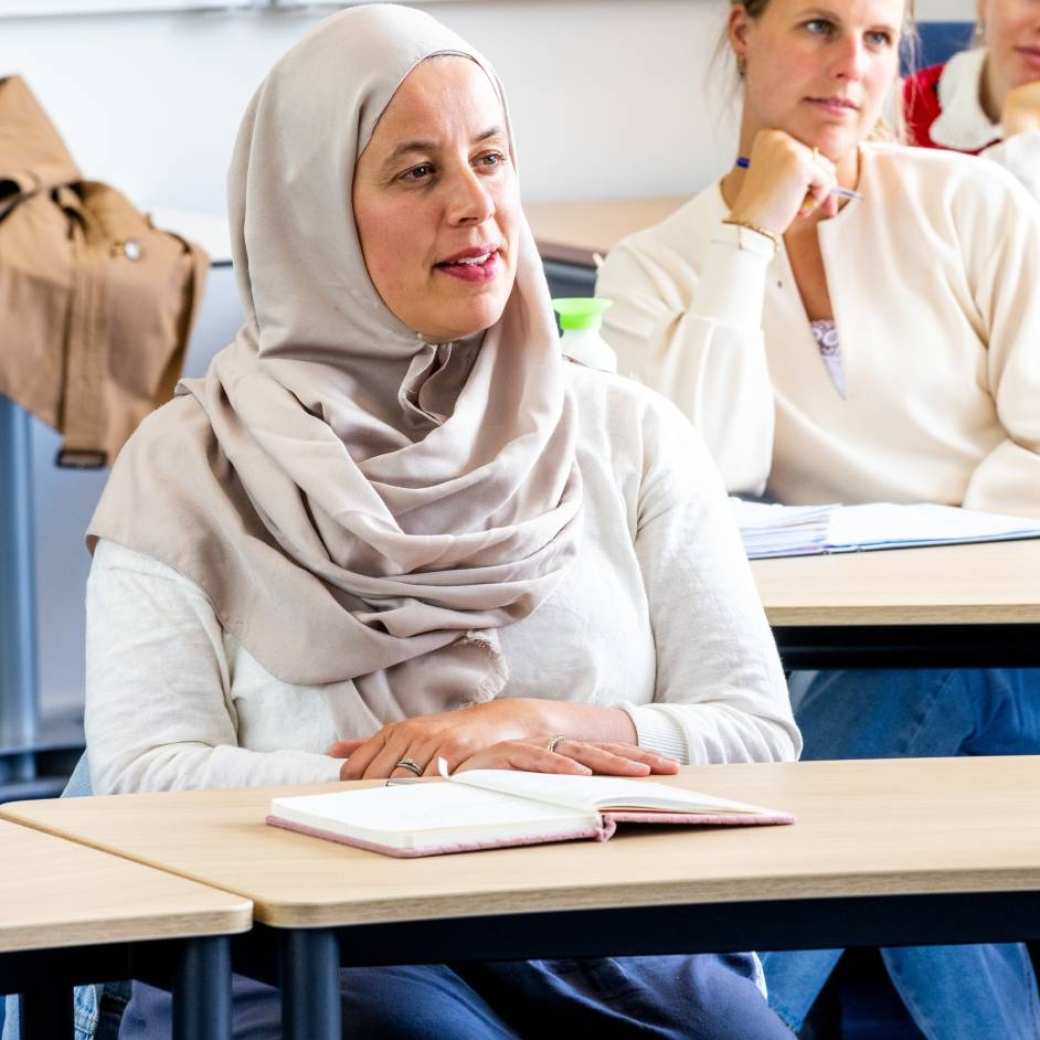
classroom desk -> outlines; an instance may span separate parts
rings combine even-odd
[[[595,267],[594,253],[603,256],[621,239],[631,233],[658,223],[677,209],[689,196],[660,196],[593,202],[553,202],[525,203],[524,209],[543,259],[589,267]]]
[[[0,820],[0,847],[3,851],[0,875],[0,994],[21,992],[21,1035],[24,1040],[54,1040],[73,1037],[73,986],[129,978],[148,979],[173,990],[176,1040],[227,1040],[230,1036],[230,935],[250,929],[253,911],[248,899],[211,888],[31,828]]]
[[[533,231],[551,292],[554,297],[581,297],[595,295],[596,255],[604,256],[620,239],[633,232],[657,223],[674,211],[686,199],[678,195],[595,202],[557,202],[525,203],[524,209]]]
[[[270,798],[288,789],[216,791],[13,803],[0,807],[0,814],[253,899],[256,927],[235,943],[235,968],[269,981],[281,978],[287,995],[283,1008],[286,1040],[340,1037],[337,966],[498,959],[1018,940],[1040,937],[1040,757],[821,762],[688,768],[665,782],[790,810],[799,816],[795,826],[708,830],[643,828],[621,831],[609,843],[575,842],[401,861],[264,825]],[[339,784],[288,791],[335,790]]]
[[[1040,539],[1022,541],[784,558],[754,561],[751,567],[785,664],[790,669],[861,667],[1040,667]]]

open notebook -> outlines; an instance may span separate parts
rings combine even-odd
[[[398,857],[412,857],[587,838],[608,840],[620,822],[719,826],[793,823],[793,817],[786,813],[722,799],[650,781],[597,776],[588,777],[503,770],[473,770],[449,776],[442,770],[443,781],[415,782],[324,794],[274,798],[267,820],[269,824]]]
[[[1040,537],[1040,524],[1030,519],[932,504],[891,504],[788,506],[746,501],[730,498],[748,557],[752,559],[775,557],[1021,539]]]

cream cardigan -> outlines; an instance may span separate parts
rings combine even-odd
[[[657,226],[630,236],[612,250],[599,274],[597,294],[614,299],[603,334],[617,352],[620,370],[669,395],[699,427],[732,492],[768,493],[784,503],[926,501],[1040,517],[1040,207],[1013,177],[996,165],[948,152],[872,144],[861,146],[860,201],[852,201],[818,230],[848,385],[847,400],[838,395],[819,355],[784,249],[774,257],[766,239],[751,233],[751,248],[738,248],[720,225],[728,211],[717,183]]]
[[[669,402],[619,377],[570,365],[568,369],[579,417],[577,456],[583,482],[584,518],[578,558],[561,586],[534,614],[499,631],[512,676],[503,696],[535,697],[622,706],[635,723],[640,744],[690,763],[794,759],[801,750],[780,662],[717,472],[696,433]],[[323,754],[335,739],[368,736],[394,715],[375,713],[363,704],[350,680],[319,687],[291,686],[267,672],[220,624],[202,588],[148,556],[104,540],[97,547],[87,587],[86,728],[94,789],[99,793],[312,782],[336,779],[341,762]]]

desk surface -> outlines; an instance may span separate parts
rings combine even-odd
[[[194,792],[16,803],[0,806],[1,814],[251,898],[257,922],[289,928],[601,908],[949,892],[1015,892],[1040,890],[1040,757],[992,758],[950,759],[715,766],[691,768],[665,782],[790,810],[799,816],[794,826],[708,830],[629,828],[603,844],[587,841],[406,860],[399,860],[266,826],[262,821],[275,789]],[[334,790],[337,784],[291,791]]]
[[[543,259],[589,266],[595,266],[594,253],[605,255],[621,239],[631,233],[656,224],[676,210],[688,198],[684,196],[663,196],[596,202],[546,202],[525,204],[524,208]]]
[[[774,627],[829,625],[1040,624],[1040,539],[1021,541],[784,558],[754,561],[751,566],[770,622]]]
[[[224,892],[23,826],[0,820],[0,847],[3,851],[0,875],[0,953],[130,941],[232,934],[247,931],[252,924],[252,908],[248,899]]]

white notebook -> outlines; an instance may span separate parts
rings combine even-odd
[[[794,822],[789,814],[650,781],[598,776],[587,777],[504,770],[474,770],[443,777],[443,781],[407,782],[356,790],[273,799],[266,823],[402,858],[585,838],[607,840],[620,822],[716,826],[782,824]]]
[[[749,559],[773,557],[1008,540],[1040,537],[1040,525],[1030,519],[932,504],[892,504],[789,506],[752,502],[731,498],[731,503]]]

